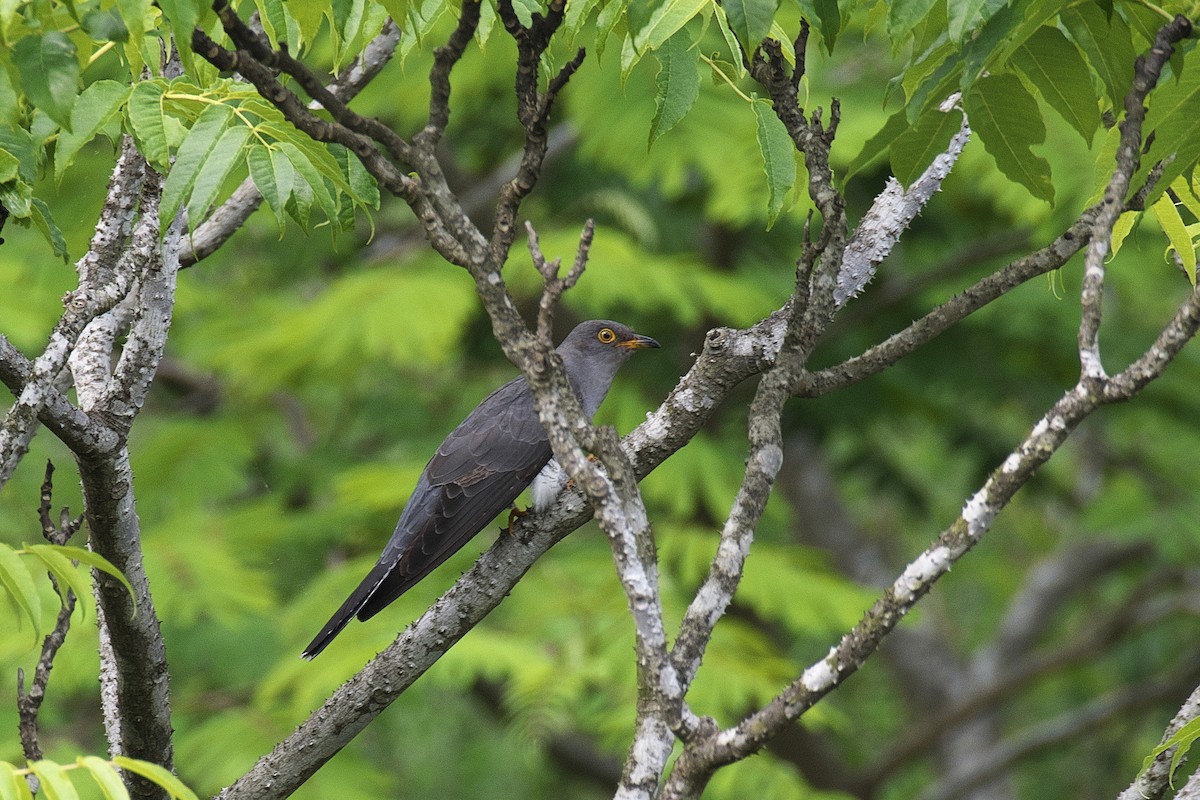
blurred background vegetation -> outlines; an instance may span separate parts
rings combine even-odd
[[[369,624],[353,624],[321,658],[304,663],[298,651],[372,564],[432,448],[490,389],[512,377],[466,275],[430,253],[406,206],[388,198],[349,235],[279,226],[264,209],[217,254],[182,273],[168,355],[131,441],[148,569],[168,646],[179,775],[200,793],[213,793],[241,774],[455,580],[496,534],[493,527]],[[884,374],[823,400],[793,402],[784,422],[790,452],[729,617],[720,623],[690,703],[727,725],[823,655],[878,593],[824,538],[835,528],[896,572],[931,540],[1077,374],[1079,260],[1058,273],[1017,289]],[[998,741],[1018,741],[1042,722],[1069,718],[1089,701],[1160,683],[1161,691],[1034,748],[1005,768],[1017,797],[1108,797],[1129,783],[1197,676],[1197,556],[1200,549],[1200,494],[1196,492],[1200,358],[1194,346],[1135,403],[1098,413],[1001,516],[981,545],[938,585],[901,632],[928,638],[927,673],[960,675],[997,641],[1006,612],[1035,567],[1101,541],[1129,555],[1058,599],[1028,651],[1052,654],[1082,640],[1093,622],[1130,605],[1140,616],[1075,659],[1054,664],[967,715],[994,724]],[[588,272],[558,312],[560,334],[582,318],[613,317],[659,339],[664,349],[626,367],[597,418],[627,432],[664,398],[714,325],[746,325],[779,306],[791,290],[807,197],[767,229],[767,190],[750,110],[728,87],[706,79],[692,114],[646,150],[655,92],[652,71],[637,71],[622,85],[616,49],[590,55],[559,101],[553,156],[522,214],[536,223],[545,253],[570,258],[585,219],[598,222]],[[298,793],[297,797],[603,797],[628,743],[635,690],[631,627],[604,537],[589,525],[548,553],[498,609]],[[813,361],[819,368],[861,351],[1012,258],[1047,242],[1073,220],[1101,185],[1103,130],[1090,148],[1056,116],[1048,114],[1053,207],[1005,180],[976,141],[861,297],[849,305]],[[882,771],[893,750],[940,709],[885,652],[804,718],[803,728],[765,754],[719,772],[706,798],[836,798],[873,774],[877,798],[914,797],[946,771],[928,746]],[[677,621],[710,558],[742,470],[748,386],[696,439],[643,482],[661,555],[668,619]],[[454,183],[484,220],[494,180],[520,146],[511,93],[513,47],[496,36],[458,65],[446,151]],[[876,13],[854,18],[831,55],[813,41],[806,88],[813,106],[842,99],[834,166],[841,174],[894,109],[885,105],[886,87],[902,60],[875,37]],[[1113,371],[1145,348],[1190,287],[1165,257],[1160,235],[1135,231],[1111,265],[1103,349]],[[41,348],[76,277],[35,232],[9,227],[0,251],[0,316],[6,336],[29,353]],[[96,691],[94,611],[88,598],[55,668],[42,720],[48,758],[105,751]],[[59,466],[54,503],[81,510],[68,451],[43,434],[0,499],[0,539],[14,545],[39,539],[38,490],[46,458]],[[74,260],[86,249],[114,154],[102,138],[88,146],[60,186],[45,186]],[[407,134],[423,121],[431,49],[449,30],[443,24],[354,103]],[[36,660],[33,631],[0,614],[0,681]],[[845,184],[852,221],[866,209],[890,170],[877,161]],[[523,248],[515,248],[505,276],[530,311],[540,286]],[[0,691],[0,730],[16,732],[14,692]],[[0,737],[0,759],[20,759],[16,736]]]

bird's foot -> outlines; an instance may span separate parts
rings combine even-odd
[[[513,534],[513,527],[516,521],[529,513],[530,509],[521,509],[515,505],[511,508],[506,526],[500,530],[502,534],[509,535]]]
[[[573,489],[575,485],[573,477],[568,479],[565,485],[567,489]],[[589,453],[587,456],[587,460],[590,462],[595,462],[598,460],[597,456],[593,453]]]

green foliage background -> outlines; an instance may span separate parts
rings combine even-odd
[[[327,195],[274,197],[225,248],[182,275],[166,363],[131,440],[148,569],[168,645],[180,777],[202,794],[234,780],[464,571],[495,534],[492,528],[376,619],[352,626],[314,663],[300,661],[298,651],[373,562],[430,451],[489,390],[514,374],[493,341],[467,275],[430,254],[406,207],[375,195],[347,160]],[[978,132],[945,185],[815,357],[819,367],[863,350],[984,274],[1062,231],[1102,186],[1113,139],[1100,122],[1128,83],[1129,54],[1147,48],[1147,8],[1119,2],[1113,22],[1098,18],[1103,4],[1077,4],[1013,53],[986,37],[995,19],[1047,21],[1061,4],[941,3],[801,3],[815,25],[804,89],[813,107],[843,104],[833,166],[845,177],[852,220],[862,214],[890,172],[911,179],[958,126],[928,111],[955,86],[970,86],[965,105]],[[626,367],[597,419],[627,432],[667,394],[712,325],[749,325],[789,295],[807,207],[803,183],[763,169],[761,128],[720,26],[701,16],[674,32],[698,48],[655,42],[654,57],[635,62],[621,39],[638,35],[636,9],[584,3],[575,37],[591,51],[555,110],[570,139],[524,207],[549,255],[571,256],[585,218],[598,222],[589,270],[559,312],[560,329],[590,317],[613,317],[661,340],[665,348]],[[604,788],[563,770],[546,749],[559,736],[580,732],[613,758],[623,755],[633,717],[632,631],[603,536],[585,527],[541,560],[505,603],[300,792],[299,797],[604,797]],[[884,542],[898,566],[922,549],[1076,374],[1079,262],[1016,290],[883,375],[831,397],[791,405],[786,432],[813,440],[839,481],[837,498],[867,535]],[[1158,569],[1194,563],[1200,551],[1200,501],[1194,487],[1200,357],[1193,346],[1143,398],[1095,418],[1000,518],[986,540],[923,604],[916,624],[934,626],[966,655],[992,640],[1000,614],[1030,564],[1072,542],[1096,536],[1150,544],[1150,557],[1057,612],[1056,637]],[[720,624],[690,702],[726,724],[772,695],[856,621],[875,593],[839,575],[827,554],[805,546],[789,503],[777,496],[769,506],[731,616]],[[677,620],[710,558],[744,459],[744,403],[730,403],[694,441],[643,482],[662,558],[668,618]],[[301,27],[313,61],[340,66],[390,13],[406,16],[424,38],[406,39],[397,62],[353,104],[407,134],[423,122],[431,48],[446,38],[452,16],[430,3],[351,3],[361,27],[331,36],[322,19],[260,3],[267,25]],[[446,156],[464,193],[497,172],[521,142],[511,106],[513,46],[499,30],[457,66]],[[1167,259],[1156,219],[1135,226],[1110,265],[1105,356],[1114,368],[1143,349],[1191,287]],[[1017,781],[1032,796],[1104,796],[1129,783],[1177,699],[1022,762]],[[1200,630],[1193,615],[1177,614],[1085,662],[1045,677],[1011,700],[1008,723],[1052,716],[1085,698],[1167,668]],[[7,227],[0,253],[0,317],[5,335],[29,353],[40,349],[76,276],[35,227]],[[913,712],[886,667],[874,663],[805,718],[805,726],[830,735],[849,764],[865,764],[903,733]],[[48,757],[103,751],[89,598],[56,665],[42,721]],[[33,169],[33,196],[44,199],[71,260],[85,251],[114,153],[106,137],[83,142],[64,164],[64,138],[48,115],[30,127],[58,137],[59,159]],[[37,492],[46,458],[60,466],[54,502],[80,509],[69,453],[43,434],[0,499],[0,540],[15,546],[38,539]],[[706,797],[825,798],[777,755],[766,754],[719,773]],[[206,113],[229,116],[195,97],[246,92],[190,63],[178,106],[159,149],[161,164]],[[0,615],[0,681],[34,664],[33,634],[15,612]],[[208,175],[211,197],[174,186],[195,220],[256,166],[251,158]],[[120,84],[139,56],[126,42],[84,66],[82,85]],[[1034,73],[1068,34],[1079,47],[1057,96]],[[530,311],[539,279],[518,247],[505,276]],[[725,4],[732,34],[753,42],[766,31],[752,4]],[[269,147],[277,115],[249,94],[237,102]],[[931,768],[919,763],[898,775],[881,796],[909,797]],[[1010,140],[1030,157],[997,155],[998,130],[1017,117],[1029,123]],[[663,76],[659,62],[683,52],[722,54]],[[1087,29],[1124,25],[1124,47],[1088,44]],[[19,85],[16,49],[4,53],[0,90]],[[0,692],[0,730],[15,732],[15,704]],[[794,32],[798,7],[786,3],[770,21]],[[20,758],[16,736],[2,736],[0,759]],[[1195,50],[1172,63],[1195,83]],[[0,20],[8,44],[21,41],[16,17]],[[112,3],[74,4],[73,9],[111,14]],[[977,20],[959,18],[960,5],[981,9]],[[95,127],[116,134],[118,113]],[[58,602],[42,583],[47,616]]]

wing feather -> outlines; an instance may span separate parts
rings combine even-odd
[[[377,563],[305,651],[306,657],[316,656],[353,616],[365,621],[398,597],[457,551],[516,499],[551,458],[551,448],[537,416],[530,392],[523,378],[517,378],[493,392],[446,438],[429,461]]]

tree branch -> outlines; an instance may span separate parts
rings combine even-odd
[[[1141,772],[1129,787],[1118,795],[1117,800],[1156,800],[1164,795],[1170,783],[1170,766],[1178,748],[1172,747],[1157,755],[1149,767]],[[1164,744],[1172,739],[1184,726],[1200,717],[1200,688],[1196,688],[1185,701],[1165,729],[1160,744]],[[1185,786],[1176,796],[1176,800],[1181,800],[1200,796],[1199,787],[1195,773]]]
[[[74,592],[59,585],[51,575],[51,580],[62,601],[53,630],[44,638],[31,685],[27,691],[24,684],[24,670],[17,668],[17,705],[19,716],[19,731],[24,757],[31,762],[44,757],[39,741],[38,716],[47,688],[55,657],[63,644],[70,627],[71,616],[76,604]],[[50,517],[53,489],[53,462],[47,461],[38,514],[44,538],[52,544],[64,545],[82,524],[82,516],[72,520],[66,507],[61,510],[59,523],[55,523]]]
[[[261,204],[263,198],[251,178],[246,178],[225,202],[196,227],[183,243],[180,256],[180,268],[184,269],[194,265],[221,247],[244,223]],[[326,87],[328,92],[343,102],[347,102],[358,94],[389,62],[400,39],[400,32],[395,22],[389,18],[378,35],[367,46],[350,68]]]

